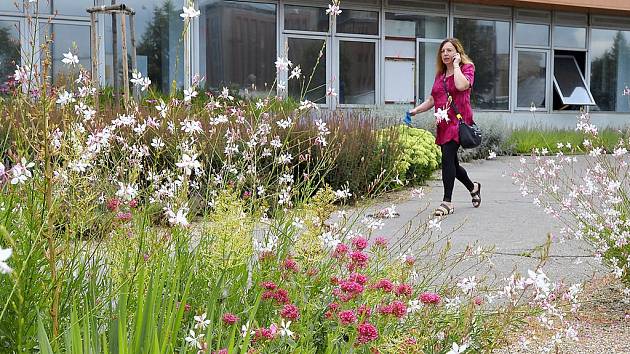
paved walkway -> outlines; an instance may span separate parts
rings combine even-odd
[[[457,181],[453,195],[455,213],[444,218],[441,223],[441,232],[446,233],[452,232],[450,237],[454,250],[463,250],[467,245],[476,243],[484,248],[494,246],[497,253],[490,258],[498,274],[505,275],[516,269],[522,272],[535,267],[538,261],[532,258],[519,255],[545,243],[548,234],[558,235],[561,225],[533,204],[530,199],[521,196],[517,185],[512,182],[511,173],[518,168],[519,157],[500,157],[493,160],[482,160],[462,164],[473,181],[479,181],[482,185],[482,206],[477,209],[472,207],[470,195],[463,185]],[[400,216],[392,219],[385,219],[386,226],[377,233],[393,240],[400,236],[400,229],[410,222],[415,225],[426,221],[441,201],[443,192],[440,171],[439,170],[423,189],[426,195],[421,198],[414,196],[410,189],[385,196],[383,201],[363,213],[367,214],[394,204]],[[569,282],[582,281],[587,279],[595,273],[605,272],[604,268],[591,257],[583,242],[572,240],[563,243],[553,242],[549,253],[552,255],[543,269],[552,280],[564,279]]]

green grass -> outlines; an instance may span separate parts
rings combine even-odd
[[[536,148],[546,148],[551,152],[557,152],[561,150],[564,152],[572,151],[578,153],[583,150],[584,133],[578,131],[557,129],[549,130],[519,129],[515,129],[507,140],[508,146],[512,146],[515,152],[519,154],[529,153]],[[620,139],[628,137],[628,132],[624,132],[612,129],[606,129],[599,132],[599,141],[594,143],[603,147],[608,151],[612,151],[618,144]],[[559,149],[557,143],[565,144],[570,143],[573,149]]]

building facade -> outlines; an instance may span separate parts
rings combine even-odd
[[[402,109],[425,99],[430,92],[435,73],[436,51],[442,39],[452,36],[459,38],[477,67],[472,101],[477,114],[500,117],[515,123],[535,120],[554,125],[571,125],[579,109],[587,106],[596,122],[615,126],[629,124],[630,45],[630,1],[624,0],[537,0],[494,1],[490,0],[341,0],[342,12],[332,24],[325,11],[329,2],[314,0],[194,0],[201,13],[193,22],[187,36],[183,36],[182,8],[190,0],[128,0],[122,2],[136,10],[137,55],[139,71],[150,77],[155,88],[164,91],[187,86],[183,63],[187,61],[194,72],[205,78],[202,84],[206,89],[216,90],[225,86],[252,95],[266,95],[277,82],[285,84],[288,77],[277,77],[274,63],[277,56],[287,56],[310,81],[308,87],[290,79],[285,93],[298,98],[302,95],[326,108],[347,107],[370,107]],[[63,77],[64,69],[60,61],[66,51],[73,50],[85,67],[90,67],[90,22],[85,9],[95,4],[93,0],[39,0],[38,10],[3,0],[0,4],[0,75],[3,82],[31,54],[29,42],[35,41],[35,49],[47,34],[55,34],[51,48],[53,81]],[[111,85],[114,77],[111,16],[99,15],[97,28],[99,41],[99,76],[102,84]],[[38,20],[28,24],[26,11],[40,14]],[[191,47],[189,58],[184,57],[185,43]],[[96,5],[110,4],[112,0],[96,0]],[[325,95],[328,88],[334,88],[336,96]]]

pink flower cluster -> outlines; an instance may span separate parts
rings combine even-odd
[[[432,304],[436,305],[440,303],[441,299],[440,295],[436,293],[428,292],[423,292],[420,296],[420,301],[424,304]]]

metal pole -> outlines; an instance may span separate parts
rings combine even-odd
[[[126,20],[126,16],[123,14],[121,17],[121,30],[122,52],[122,65],[123,81],[124,99],[125,105],[127,108],[130,100],[129,91],[129,79],[127,49]]]
[[[92,64],[92,83],[95,90],[93,96],[95,110],[99,110],[99,86],[98,63],[98,43],[97,39],[96,16],[95,12],[90,13],[91,23],[91,42]]]
[[[131,39],[131,55],[132,69],[134,72],[138,70],[137,66],[136,49],[135,22],[135,14],[132,13],[128,14],[129,18],[130,33]],[[133,94],[135,99],[139,102],[139,88],[134,85]]]

